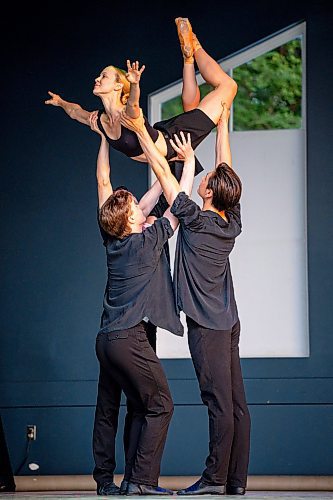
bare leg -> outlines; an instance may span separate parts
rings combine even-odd
[[[184,63],[183,72],[182,102],[184,111],[189,111],[196,108],[199,104],[200,100],[200,93],[196,78],[195,72],[194,63],[187,63],[185,59]]]
[[[200,109],[208,115],[216,125],[222,112],[222,104],[226,103],[229,109],[237,92],[237,85],[235,81],[225,73],[218,63],[199,45],[198,49],[194,51],[194,56],[200,72],[205,81],[214,87],[214,90],[212,91],[203,98],[198,107]]]
[[[200,72],[205,81],[215,89],[205,96],[202,101],[198,104],[197,108],[202,110],[216,125],[222,113],[224,102],[229,109],[237,92],[237,85],[235,81],[225,73],[218,63],[203,49],[192,29],[191,25],[188,18],[176,18],[175,21],[177,28],[180,44],[184,59],[184,81],[182,94],[184,110],[193,109],[193,104],[197,98],[197,84],[195,80],[195,73],[191,75],[191,69],[187,69],[186,66],[191,67],[193,62],[193,56],[197,64]]]
[[[193,35],[191,26],[187,18],[176,18],[175,20],[181,49],[184,61],[183,72],[182,102],[184,111],[189,111],[196,108],[200,101],[200,93],[196,79],[193,54],[194,50]]]

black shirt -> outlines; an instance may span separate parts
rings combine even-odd
[[[122,239],[113,238],[109,236],[102,229],[101,231],[106,249],[108,273],[108,277],[103,302],[103,311],[99,333],[105,333],[129,328],[139,323],[146,317],[155,325],[181,336],[183,335],[183,328],[176,310],[170,268],[163,248],[166,241],[174,234],[168,218],[162,217],[141,233],[134,233]]]
[[[164,195],[164,193],[163,192],[160,196],[158,201],[153,208],[149,214],[149,216],[153,216],[157,218],[163,217],[164,214],[169,207],[169,205]],[[164,249],[169,264],[170,266],[170,251],[168,241],[165,242]]]
[[[229,221],[225,221],[220,215],[210,210],[204,211],[184,193],[179,193],[170,210],[179,220],[180,224],[176,250],[174,274],[174,286],[178,311],[183,310],[185,314],[204,327],[216,330],[228,330],[237,322],[238,314],[234,294],[230,265],[228,257],[234,246],[235,239],[241,232],[240,204],[225,212]]]

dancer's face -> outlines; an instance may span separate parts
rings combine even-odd
[[[131,203],[131,212],[129,216],[129,222],[133,229],[133,232],[142,232],[144,223],[146,222],[146,218],[136,198],[134,197],[133,196]]]
[[[209,172],[204,176],[203,176],[197,190],[198,195],[203,199],[206,197],[207,191],[207,187],[209,180],[209,179],[213,173],[213,171],[210,172]]]
[[[95,84],[93,90],[94,95],[106,94],[111,92],[117,88],[119,84],[116,79],[116,74],[115,70],[111,67],[106,67],[108,68],[103,69],[101,73],[95,80]]]

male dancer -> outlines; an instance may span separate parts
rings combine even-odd
[[[97,113],[92,118],[92,127],[102,138],[97,164],[97,172],[99,207],[99,221],[105,237],[108,271],[108,280],[104,298],[102,319],[96,342],[96,352],[100,365],[100,372],[93,443],[95,463],[94,477],[97,483],[97,493],[104,495],[118,494],[117,487],[113,484],[114,458],[114,441],[117,425],[120,389],[124,391],[133,409],[133,415],[130,438],[131,453],[133,458],[126,491],[126,495],[167,495],[173,492],[157,486],[161,459],[168,427],[173,411],[172,400],[165,375],[157,357],[147,340],[147,320],[178,335],[182,335],[183,329],[175,310],[170,271],[163,249],[165,243],[178,225],[177,219],[167,210],[163,217],[144,230],[146,216],[156,202],[156,191],[152,187],[139,204],[132,194],[125,190],[112,191],[107,142],[97,125]],[[190,138],[181,133],[181,141],[176,137],[173,146],[185,161],[180,185],[172,174],[165,158],[158,153],[161,165],[153,157],[153,168],[170,205],[182,188],[190,194],[193,183],[195,160]],[[110,444],[109,450],[103,443],[107,439]]]
[[[241,195],[241,181],[231,167],[231,154],[228,136],[228,126],[229,110],[225,107],[217,127],[216,154],[216,169],[204,176],[197,191],[203,202],[202,209],[185,194],[181,192],[174,202],[171,211],[180,221],[180,226],[176,254],[174,284],[178,308],[186,313],[189,346],[200,388],[202,401],[208,407],[209,423],[209,454],[206,460],[206,467],[199,481],[187,488],[178,491],[178,495],[219,494],[240,495],[245,494],[249,454],[250,418],[246,402],[239,356],[239,344],[240,326],[234,292],[229,260],[229,255],[235,245],[235,238],[241,233],[241,220],[239,200]]]
[[[209,455],[201,478],[194,485],[176,492],[180,495],[228,494],[235,495],[245,495],[249,454],[250,418],[246,402],[239,356],[239,343],[240,327],[230,268],[229,255],[234,246],[235,238],[241,233],[241,221],[239,200],[241,195],[241,181],[231,167],[231,154],[228,135],[229,110],[224,103],[222,115],[217,126],[216,155],[216,168],[203,178],[197,192],[203,200],[202,209],[184,193],[179,193],[171,207],[171,211],[180,221],[176,252],[174,286],[178,309],[183,310],[187,318],[189,347],[199,384],[203,403],[208,407],[209,421]],[[145,152],[147,147],[154,148],[153,144],[145,130],[132,120],[133,127]]]

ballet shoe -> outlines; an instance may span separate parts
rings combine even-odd
[[[192,29],[191,25],[188,18],[183,18],[179,17],[175,19],[176,25],[181,48],[185,63],[194,63],[193,52],[194,52],[193,48]]]
[[[195,33],[192,32],[193,49],[193,53],[197,51],[198,49],[202,48],[202,47],[195,34]]]

